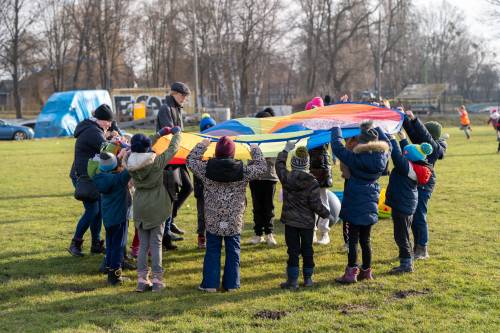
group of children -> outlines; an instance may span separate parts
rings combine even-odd
[[[388,161],[391,157],[394,167],[390,174],[385,203],[391,207],[394,226],[394,238],[399,250],[400,265],[392,269],[393,273],[413,272],[413,260],[428,258],[427,248],[428,234],[426,219],[427,207],[435,182],[434,163],[445,155],[446,143],[441,138],[441,126],[434,122],[423,124],[410,112],[406,112],[403,127],[414,144],[410,144],[403,133],[399,134],[400,142],[369,122],[362,123],[358,137],[347,141],[347,148],[342,142],[342,130],[338,127],[331,128],[331,147],[333,155],[340,160],[345,182],[344,194],[340,215],[345,224],[348,258],[345,273],[336,280],[341,283],[352,283],[365,279],[372,280],[371,229],[378,220],[378,205],[380,194],[379,178],[387,173]],[[106,249],[105,264],[108,274],[108,282],[113,285],[122,283],[123,250],[126,244],[129,202],[129,188],[133,183],[133,217],[139,240],[137,259],[137,292],[149,290],[156,292],[163,289],[162,240],[166,219],[171,215],[172,203],[164,185],[164,168],[178,151],[181,139],[179,127],[164,127],[151,138],[139,133],[131,137],[129,147],[116,154],[104,150],[99,155],[99,170],[92,179],[101,194],[104,225],[106,229]],[[223,136],[217,141],[214,157],[204,161],[203,157],[211,142],[207,138],[195,146],[187,157],[186,163],[195,178],[195,188],[200,187],[197,193],[199,220],[199,246],[206,249],[203,266],[203,277],[199,290],[215,293],[221,287],[221,249],[224,241],[226,255],[222,284],[222,290],[231,291],[240,288],[240,235],[244,224],[243,216],[246,206],[246,188],[249,183],[265,179],[271,161],[266,161],[258,145],[251,145],[251,160],[246,164],[234,158],[236,144],[228,137]],[[283,190],[283,205],[281,221],[285,226],[285,239],[288,251],[287,280],[281,284],[282,288],[297,289],[300,272],[299,259],[302,255],[303,287],[313,286],[314,259],[313,240],[318,219],[328,219],[330,213],[328,207],[322,203],[322,186],[311,172],[310,153],[306,147],[295,147],[295,143],[287,142],[284,149],[275,160],[275,171]],[[172,135],[168,149],[157,155],[151,148],[158,137]],[[362,252],[362,265],[358,265],[358,242]],[[415,246],[411,246],[410,235],[413,231]],[[259,231],[273,234],[263,225]],[[286,168],[290,156],[291,172]],[[148,257],[151,257],[151,272],[148,266]]]

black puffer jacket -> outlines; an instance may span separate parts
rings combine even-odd
[[[324,218],[328,218],[330,214],[327,208],[321,203],[320,192],[320,186],[314,176],[307,172],[292,170],[291,172],[286,169],[286,163],[288,154],[285,150],[278,154],[276,162],[276,171],[283,188],[283,206],[281,218],[281,222],[287,225],[298,228],[311,229],[315,228],[315,213]]]
[[[87,175],[87,168],[88,160],[94,157],[94,155],[99,153],[102,145],[105,141],[104,132],[102,128],[94,121],[89,119],[85,119],[76,126],[74,137],[76,138],[74,156],[74,161],[70,173],[70,177],[75,180],[82,175]]]
[[[316,178],[319,183],[320,187],[330,187],[333,185],[333,181],[332,176],[330,164],[328,152],[328,143],[319,147],[309,150],[310,160],[310,171],[312,175]]]

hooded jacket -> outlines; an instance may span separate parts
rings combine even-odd
[[[104,136],[104,131],[94,120],[86,119],[77,124],[74,134],[75,139],[76,138],[74,154],[74,159],[70,173],[70,177],[74,180],[77,180],[79,176],[88,175],[87,170],[88,160],[92,158],[99,153],[102,145],[106,140]]]
[[[403,126],[406,132],[412,143],[416,144],[420,144],[426,142],[432,146],[433,150],[431,154],[427,156],[427,162],[434,168],[436,161],[444,158],[447,148],[447,144],[445,140],[441,139],[435,140],[428,131],[423,123],[417,118],[411,120],[408,118],[406,116],[403,122]],[[432,175],[428,183],[424,185],[419,185],[418,187],[427,191],[432,192],[435,186],[436,180],[436,175],[434,169],[432,169]]]
[[[281,222],[292,227],[307,229],[313,229],[315,226],[315,213],[324,218],[328,218],[330,213],[326,207],[322,204],[320,196],[320,185],[314,176],[307,172],[295,170],[288,171],[286,167],[288,152],[283,151],[278,154],[276,162],[276,170],[283,189],[283,205],[282,209]]]
[[[331,142],[333,153],[349,168],[350,174],[350,179],[345,183],[344,194],[341,208],[340,217],[345,221],[357,225],[369,225],[377,223],[378,219],[378,203],[380,195],[380,188],[378,180],[385,170],[389,156],[389,147],[386,141],[374,141],[366,143],[358,143],[351,152],[345,148],[341,141],[341,131],[339,127],[332,130],[332,142]]]
[[[130,179],[129,171],[125,170],[119,173],[101,172],[95,175],[93,179],[94,182],[101,195],[102,214],[104,226],[108,228],[114,225],[118,225],[126,222],[127,220],[128,183]]]
[[[331,187],[333,183],[328,152],[328,143],[319,147],[309,150],[310,162],[310,173],[316,178],[319,183],[320,187]]]
[[[251,152],[252,162],[245,165],[240,161],[229,158],[214,158],[207,161],[202,160],[203,155],[208,148],[202,143],[198,143],[191,152],[187,155],[187,166],[199,180],[203,183],[204,189],[203,193],[205,206],[204,207],[206,226],[206,230],[212,234],[220,236],[232,236],[240,234],[243,226],[243,216],[246,206],[246,187],[249,181],[257,179],[266,172],[266,163],[259,147],[252,147]]]
[[[179,148],[181,137],[179,133],[174,135],[167,150],[160,155],[156,155],[154,152],[138,153],[131,153],[125,157],[124,162],[134,182],[135,190],[133,197],[133,216],[136,228],[140,226],[146,230],[152,229],[160,225],[170,216],[172,209],[172,202],[163,183],[163,170],[168,163],[175,155]],[[158,134],[151,137],[154,144],[159,137]]]
[[[403,156],[402,151],[409,141],[401,139],[400,146],[394,138],[390,140],[392,147],[391,157],[394,165],[390,175],[386,195],[385,204],[389,206],[394,210],[409,216],[415,213],[418,201],[418,196],[417,185],[426,185],[430,180],[432,173],[432,168],[426,161],[415,162],[411,162]]]

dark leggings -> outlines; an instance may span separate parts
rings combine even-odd
[[[348,222],[349,251],[348,256],[348,266],[353,267],[357,266],[357,246],[359,241],[362,252],[362,268],[365,270],[371,267],[371,252],[370,237],[371,229],[372,225],[354,225]]]

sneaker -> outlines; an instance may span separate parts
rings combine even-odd
[[[177,227],[176,224],[172,223],[171,222],[170,231],[173,233],[181,235],[185,234],[185,231]]]
[[[198,286],[198,290],[201,291],[209,293],[216,293],[217,291],[217,289],[215,288],[204,288],[200,286]]]
[[[265,237],[256,235],[254,236],[250,239],[249,243],[253,245],[256,245],[260,243],[265,242],[264,238]]]
[[[172,241],[180,241],[184,240],[184,238],[180,236],[179,236],[171,231],[168,231],[168,235]]]
[[[324,245],[326,245],[330,243],[330,239],[329,234],[328,232],[320,232],[320,236],[318,240],[317,239],[317,244]]]
[[[267,235],[266,236],[266,242],[268,246],[276,246],[277,244],[276,240],[274,238],[273,234],[271,233]]]
[[[398,275],[399,274],[411,273],[414,271],[413,266],[400,266],[402,265],[395,267],[391,269],[390,274]]]

